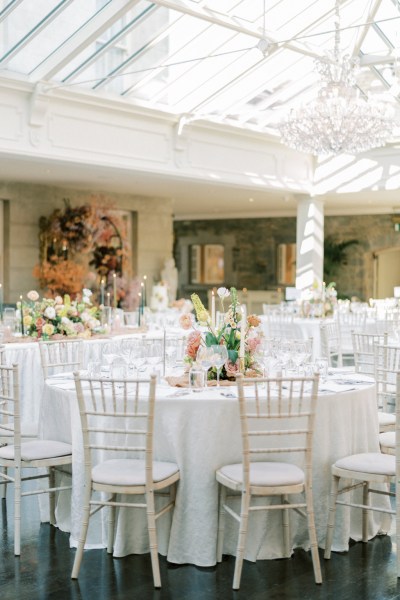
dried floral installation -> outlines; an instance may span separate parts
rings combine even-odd
[[[118,286],[117,290],[118,302],[124,298],[124,279],[129,273],[128,257],[130,248],[126,235],[126,227],[121,212],[95,201],[79,206],[73,207],[68,200],[64,200],[64,209],[57,209],[48,217],[41,217],[39,221],[40,255],[40,263],[34,267],[34,274],[42,288],[50,295],[77,294],[85,285],[89,279],[93,287],[100,289],[100,280],[104,282],[105,290],[111,290],[113,274],[116,273]],[[87,273],[91,267],[94,273]]]

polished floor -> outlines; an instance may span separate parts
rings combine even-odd
[[[400,581],[396,577],[396,549],[389,536],[378,537],[366,544],[356,543],[347,554],[333,554],[331,561],[321,560],[324,582],[320,587],[314,583],[310,554],[297,550],[292,558],[272,561],[245,562],[240,592],[233,592],[231,588],[235,559],[226,557],[216,568],[198,568],[188,565],[171,565],[161,556],[161,574],[163,586],[160,591],[153,588],[149,555],[131,556],[121,559],[113,559],[103,550],[90,550],[85,553],[78,583],[69,579],[75,550],[70,550],[68,535],[47,524],[40,524],[36,499],[23,499],[22,554],[18,559],[13,554],[12,506],[1,499],[2,529],[0,551],[0,600],[168,600],[315,600],[385,600],[400,599]]]

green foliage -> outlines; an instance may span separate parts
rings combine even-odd
[[[332,236],[327,236],[324,241],[324,279],[327,280],[331,279],[337,272],[339,267],[347,264],[347,251],[350,246],[359,244],[358,239],[352,239],[339,242]]]

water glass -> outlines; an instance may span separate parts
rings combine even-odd
[[[206,373],[202,368],[197,366],[193,366],[189,372],[189,387],[192,392],[200,392],[205,389]]]
[[[88,376],[96,378],[101,376],[101,371],[102,365],[101,361],[90,361],[87,366],[87,368]]]
[[[317,372],[319,372],[321,379],[322,383],[325,380],[328,374],[328,359],[325,357],[320,357],[315,360],[315,367]]]
[[[125,361],[122,357],[119,357],[113,361],[111,365],[111,378],[114,379],[125,379],[127,376],[127,365]]]

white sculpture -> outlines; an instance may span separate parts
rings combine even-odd
[[[178,272],[176,267],[174,258],[170,258],[165,260],[164,267],[161,272],[162,281],[166,284],[168,292],[168,299],[170,304],[176,300],[178,285]]]

